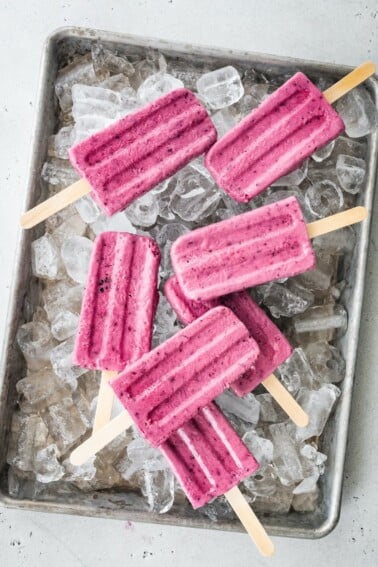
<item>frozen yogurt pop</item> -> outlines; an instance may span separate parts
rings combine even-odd
[[[256,343],[240,320],[226,307],[221,306],[210,310],[165,342],[126,367],[110,384],[121,402],[128,411],[140,431],[154,446],[158,446],[187,421],[201,408],[205,406],[252,366],[258,355],[259,349]]]
[[[183,88],[171,92],[126,116],[71,148],[69,154],[71,162],[83,179],[57,194],[23,215],[21,219],[21,227],[30,228],[89,192],[108,216],[126,208],[130,203],[179,170],[192,160],[207,151],[216,140],[216,130],[205,108],[191,91]]]
[[[85,368],[105,371],[102,380],[96,414],[94,429],[104,425],[110,418],[113,393],[107,382],[128,364],[150,350],[153,323],[157,302],[157,276],[160,259],[160,252],[156,243],[150,238],[127,233],[105,232],[98,236],[94,243],[85,290],[73,356],[74,363]]]
[[[206,157],[206,166],[220,187],[238,202],[247,202],[264,190],[281,177],[294,170],[317,150],[338,136],[345,128],[343,121],[330,104],[349,90],[376,72],[373,63],[366,63],[323,93],[302,73],[298,72],[280,87],[238,124],[211,147]]]
[[[315,264],[315,256],[309,239],[365,219],[368,211],[363,207],[356,207],[306,225],[299,203],[295,197],[291,197],[242,214],[192,231],[178,238],[173,244],[171,250],[172,265],[180,286],[187,298],[206,301],[270,281],[297,275],[313,268]]]
[[[258,470],[260,466],[215,404],[211,403],[200,410],[188,421],[169,437],[160,447],[171,466],[186,495],[194,508],[199,508],[218,496],[224,495],[229,502],[263,555],[272,555],[274,551],[273,545],[267,534],[249,506],[238,488],[237,484]]]
[[[192,419],[186,422],[159,447],[168,460],[188,498],[194,508],[201,507],[214,498],[223,494],[256,471],[259,465],[221,412],[213,402],[197,412]]]
[[[175,431],[160,447],[172,468],[186,495],[195,509],[224,494],[245,528],[263,555],[272,555],[275,548],[265,530],[246,501],[237,484],[258,470],[259,464],[238,436],[222,413],[212,402],[194,413],[192,418]],[[80,465],[132,424],[127,413],[123,412],[89,438],[71,453],[71,462],[75,465]]]
[[[274,370],[292,354],[292,347],[282,333],[259,306],[253,300],[248,293],[244,291],[206,302],[197,301],[186,298],[181,289],[176,278],[172,277],[165,283],[164,290],[166,297],[182,323],[188,324],[216,304],[222,304],[226,306],[241,320],[257,343],[260,350],[259,354],[252,367],[229,386],[240,398],[254,389],[261,383],[268,390],[277,402],[298,426],[306,426],[308,422],[308,417],[296,401],[273,374]]]

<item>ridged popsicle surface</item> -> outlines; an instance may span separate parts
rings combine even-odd
[[[190,161],[208,150],[215,141],[217,136],[215,128],[205,108],[191,91],[185,89],[178,89],[163,96],[144,107],[130,114],[71,148],[69,153],[71,162],[81,176],[85,178],[91,186],[93,197],[108,215],[121,211],[133,201],[176,172]]]
[[[238,202],[247,202],[272,184],[276,180],[297,168],[306,158],[311,156],[315,151],[335,138],[344,131],[345,126],[339,115],[326,100],[321,92],[303,73],[298,72],[272,94],[237,125],[218,141],[208,152],[206,158],[206,166],[220,187]]]
[[[162,444],[160,448],[167,459],[193,507],[197,508],[204,505],[214,498],[223,494],[252,474],[259,468],[259,464],[238,436],[216,405],[212,403],[198,411],[198,413],[175,432]]]
[[[210,402],[241,375],[252,366],[259,353],[258,344],[250,337],[246,328],[228,308],[221,306],[210,310],[162,344],[125,368],[111,383],[116,394],[130,414],[141,432],[154,446],[158,446],[163,442],[186,421],[192,418],[195,413]]]
[[[194,230],[178,238],[173,244],[171,250],[172,265],[176,276],[183,291],[188,298],[205,301],[273,280],[293,276],[313,268],[315,264],[315,256],[308,235],[304,219],[298,202],[294,196],[259,208],[226,220]]]
[[[172,277],[166,283],[164,289],[166,297],[182,323],[188,324],[196,319],[198,315],[204,313],[216,303],[225,305],[241,320],[257,343],[260,351],[252,367],[229,386],[237,395],[241,397],[250,392],[266,378],[291,355],[293,349],[283,334],[251,297],[248,292],[244,291],[231,294],[210,302],[204,302],[187,299],[182,291],[176,278]]]
[[[73,358],[75,363],[85,368],[118,371],[122,370],[128,362],[132,361],[150,350],[153,323],[157,302],[157,276],[160,259],[160,252],[156,243],[150,238],[127,233],[105,232],[96,238],[91,258],[80,317]]]

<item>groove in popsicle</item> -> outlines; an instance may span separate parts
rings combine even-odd
[[[242,134],[245,144],[240,152],[240,145],[231,146],[232,157],[228,157],[229,162],[226,168],[220,170],[219,176],[222,182],[233,183],[244,175],[246,171],[254,168],[256,164],[260,164],[265,156],[269,156],[275,148],[279,148],[281,153],[283,145],[291,145],[291,140],[298,135],[299,130],[304,134],[313,133],[315,123],[322,127],[326,119],[323,112],[308,114],[304,120],[303,115],[306,111],[306,107],[313,103],[313,96],[306,100],[305,104],[295,107],[290,115],[286,114],[286,109],[282,106],[282,116],[278,110],[272,115],[262,117],[256,123],[252,123],[247,131]],[[228,153],[221,148],[218,155],[225,159]],[[252,173],[256,174],[261,168],[257,166]],[[213,158],[215,168],[217,160]],[[306,134],[306,145],[309,138]],[[297,150],[297,139],[295,145]]]
[[[149,367],[142,366],[132,383],[123,390],[130,398],[147,397],[159,392],[162,399],[175,392],[187,379],[191,375],[193,362],[196,367],[196,376],[206,364],[209,364],[209,353],[218,350],[218,357],[226,357],[225,350],[228,341],[236,346],[237,341],[246,339],[248,335],[245,328],[241,325],[230,324],[219,333],[219,329],[213,332],[212,328],[214,324],[213,317],[206,325],[202,325],[196,336],[191,335],[190,341],[185,341],[186,337],[171,349],[167,350],[168,343],[165,343],[165,350],[163,359]],[[176,362],[172,368],[172,359]],[[212,360],[217,355],[213,354]],[[187,369],[188,376],[184,373]]]
[[[166,424],[171,422],[175,423],[177,416],[184,415],[185,410],[196,405],[201,408],[201,400],[206,397],[210,400],[219,394],[237,377],[252,365],[256,357],[256,350],[248,347],[249,338],[243,338],[229,346],[220,356],[215,356],[204,366],[201,361],[195,374],[190,380],[186,379],[179,388],[175,388],[172,394],[166,396],[148,412],[147,417],[148,423],[157,423],[163,428]],[[180,368],[180,378],[184,371]]]
[[[123,152],[125,147],[130,149],[132,155],[137,152],[133,152],[133,144],[136,142],[139,146],[139,141],[147,137],[144,141],[147,141],[149,136],[157,130],[162,133],[166,130],[171,131],[165,127],[172,119],[172,109],[180,105],[185,107],[180,109],[179,114],[175,113],[173,120],[178,121],[182,120],[185,122],[186,118],[192,114],[194,119],[199,113],[204,117],[208,116],[204,107],[200,105],[198,100],[186,90],[178,89],[176,98],[173,94],[166,101],[163,106],[159,100],[149,106],[148,111],[144,108],[126,116],[118,122],[116,133],[112,127],[108,128],[108,135],[100,145],[96,145],[95,149],[90,149],[87,154],[85,161],[87,165],[94,166],[99,163],[103,163],[117,155],[119,151]],[[101,133],[105,134],[106,130]]]

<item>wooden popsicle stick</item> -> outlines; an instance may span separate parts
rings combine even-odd
[[[124,411],[113,419],[103,427],[100,429],[85,441],[72,452],[70,458],[71,463],[76,466],[80,466],[102,449],[116,437],[131,426],[133,422],[127,411]]]
[[[287,414],[294,423],[299,427],[306,427],[309,422],[309,417],[293,397],[286,389],[276,377],[274,374],[272,374],[264,380],[262,384],[280,406]]]
[[[93,433],[100,429],[104,426],[110,421],[114,397],[114,393],[108,383],[110,381],[116,377],[118,373],[113,371],[102,371],[100,386],[96,410],[93,427]]]
[[[81,179],[71,185],[23,214],[20,220],[21,227],[25,229],[31,228],[64,208],[70,204],[76,201],[90,192],[91,188],[88,182],[83,179]]]
[[[367,208],[360,206],[358,206],[324,218],[307,224],[307,230],[309,238],[313,238],[362,221],[367,217],[368,213]]]
[[[327,101],[331,104],[337,100],[371,76],[375,74],[376,70],[376,66],[373,62],[367,61],[355,69],[333,85],[324,91],[323,94]]]
[[[269,537],[263,526],[249,505],[238,487],[236,486],[224,494],[226,498],[243,525],[245,529],[254,542],[261,554],[268,557],[273,555],[275,551],[273,542]]]

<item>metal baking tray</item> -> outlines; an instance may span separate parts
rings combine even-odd
[[[38,285],[31,273],[30,243],[42,233],[42,226],[29,231],[20,232],[0,375],[0,503],[10,507],[91,516],[97,516],[145,522],[236,531],[241,531],[242,527],[236,519],[213,521],[195,511],[185,502],[177,502],[168,514],[159,515],[149,512],[142,497],[132,493],[102,492],[62,494],[57,493],[42,501],[10,498],[8,491],[5,459],[12,412],[16,405],[16,382],[23,376],[24,360],[15,342],[16,330],[22,322],[30,320],[37,295]],[[261,72],[269,70],[270,74],[303,71],[313,78],[324,76],[336,80],[351,70],[349,67],[263,55],[255,53],[177,43],[81,28],[64,28],[56,31],[48,38],[44,47],[39,95],[29,177],[26,194],[25,209],[29,209],[45,197],[39,181],[41,169],[46,156],[48,136],[54,132],[57,108],[53,86],[57,71],[73,53],[84,53],[90,50],[91,44],[96,41],[125,53],[142,53],[147,47],[159,49],[167,56],[191,63],[209,63],[214,66],[235,65],[240,69],[252,67]],[[349,316],[349,328],[341,344],[346,361],[346,376],[341,385],[342,395],[322,437],[321,449],[328,454],[327,469],[320,482],[321,496],[317,509],[312,513],[262,514],[261,519],[271,534],[290,537],[319,538],[329,533],[337,525],[340,509],[345,454],[364,288],[370,224],[370,219],[357,228],[358,239],[350,275],[350,286],[346,304]],[[368,140],[368,174],[366,190],[359,201],[371,211],[377,170],[378,136],[377,132]],[[378,81],[373,77],[365,84],[378,105]]]

